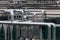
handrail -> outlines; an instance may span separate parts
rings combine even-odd
[[[24,24],[33,25],[55,25],[53,23],[49,23],[37,22],[25,21],[21,22],[17,21],[10,22],[12,21],[0,21],[0,24]],[[51,26],[49,26],[49,27],[50,27]]]
[[[22,22],[16,21],[10,22],[12,21],[0,21],[0,24],[5,24],[12,25],[16,24],[14,25],[18,24],[16,25],[34,25],[32,26],[37,25],[38,26],[43,25],[47,25],[48,27],[48,40],[51,40],[51,27],[53,24],[53,40],[56,40],[56,36],[55,25],[54,23],[48,23],[36,22],[26,21]],[[42,40],[42,36],[41,38],[42,34],[40,34],[41,36],[40,35],[40,40]]]

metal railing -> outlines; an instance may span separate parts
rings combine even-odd
[[[22,22],[16,21],[10,22],[12,21],[0,21],[0,34],[1,32],[0,39],[6,38],[4,39],[7,40],[56,40],[56,30],[55,27],[56,29],[55,24],[51,23],[44,23],[34,22],[28,21]],[[51,35],[51,28],[53,25],[53,33]],[[1,30],[5,30],[4,31],[2,34]],[[48,30],[45,29],[46,27],[47,29]],[[43,30],[44,28],[45,30],[46,31]],[[3,35],[4,32],[4,37]],[[43,31],[44,31],[44,32],[43,33]],[[44,35],[45,35],[45,36],[44,37]],[[53,36],[52,37],[52,35],[53,35]],[[45,37],[46,37],[46,38],[45,39]]]
[[[1,32],[0,39],[3,40],[56,40],[56,28],[54,23],[47,23],[39,22],[25,21],[19,21],[21,20],[18,21],[14,20],[14,10],[12,9],[9,10],[5,9],[0,9],[8,12],[10,12],[11,16],[11,21],[0,21],[0,34]],[[15,11],[22,11],[23,14],[24,14],[24,10],[20,10],[18,9]],[[51,32],[51,30],[53,26],[53,30]],[[43,13],[44,11],[41,12]],[[22,20],[23,20],[23,19],[22,18]],[[42,14],[42,15],[43,15],[43,14]],[[23,15],[23,16],[24,16],[24,15]]]

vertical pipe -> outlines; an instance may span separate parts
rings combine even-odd
[[[33,25],[32,28],[32,35],[31,39],[33,40]]]
[[[53,40],[56,40],[56,27],[53,27]]]
[[[0,40],[1,40],[1,30],[2,24],[0,24]]]
[[[5,36],[5,40],[6,40],[6,29],[5,25],[2,24],[2,25],[4,28],[5,33],[4,34]]]
[[[6,37],[7,29],[7,25],[5,25],[7,24],[3,25],[5,32],[5,40],[7,40],[7,35]]]
[[[40,40],[42,40],[42,27],[39,26],[40,30]]]
[[[51,28],[49,24],[48,31],[48,40],[51,40]]]
[[[6,30],[5,36],[7,32],[7,26],[6,27],[5,26]],[[7,35],[6,38],[5,40],[7,40]]]
[[[11,36],[11,40],[13,40],[12,35],[13,25],[10,25]]]

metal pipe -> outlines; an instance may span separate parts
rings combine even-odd
[[[56,25],[54,23],[53,28],[53,40],[56,40]]]
[[[40,40],[42,40],[42,27],[40,27]]]
[[[53,26],[53,39],[51,40],[56,40],[56,25],[53,23],[49,25]]]
[[[7,34],[6,36],[7,32],[7,25],[4,25],[2,24],[4,28],[5,32],[5,40],[7,40]]]
[[[11,40],[13,40],[13,35],[12,37],[13,33],[12,35],[13,25],[8,25],[10,26],[11,36]]]
[[[48,28],[48,40],[51,40],[51,24]]]

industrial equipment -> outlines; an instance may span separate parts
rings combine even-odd
[[[0,9],[0,10],[4,10],[5,12],[11,12],[9,14],[10,15],[10,19],[9,20],[5,20],[5,21],[0,21],[0,33],[1,33],[0,38],[1,40],[56,40],[57,39],[59,40],[59,38],[56,37],[57,34],[56,34],[56,31],[57,29],[56,29],[56,26],[55,23],[49,21],[48,23],[47,22],[44,22],[44,19],[47,19],[47,20],[50,19],[46,16],[46,14],[45,14],[46,12],[44,10],[41,11],[41,16],[40,16],[41,17],[39,23],[36,19],[35,21],[30,20],[26,19],[26,17],[31,16],[31,15],[29,15],[28,16],[24,14],[26,13],[26,10],[23,9],[21,11],[20,9]],[[15,19],[15,11],[18,11],[20,15],[21,14],[22,16],[21,16],[21,19],[18,19],[17,20]],[[32,13],[33,16],[35,16],[37,13],[35,13],[34,14]],[[43,20],[42,22],[41,20]],[[29,11],[30,12],[30,11]],[[16,15],[17,15],[17,14]],[[17,17],[18,18],[18,17]],[[57,33],[58,33],[58,32]]]
[[[0,21],[1,26],[2,24],[1,28],[2,26],[6,27],[7,28],[3,30],[5,30],[2,34],[4,33],[5,34],[4,37],[2,37],[4,40],[55,40],[56,38],[55,39],[56,35],[55,33],[57,32],[55,32],[56,28],[55,30],[55,24],[51,23],[45,23],[33,22],[27,22],[29,21],[24,22],[20,22],[16,21],[17,22],[11,21],[13,22],[9,21]],[[51,27],[53,26],[52,35],[51,32]],[[3,26],[5,25],[7,25],[7,26]],[[4,38],[5,38],[6,39],[4,39]]]

